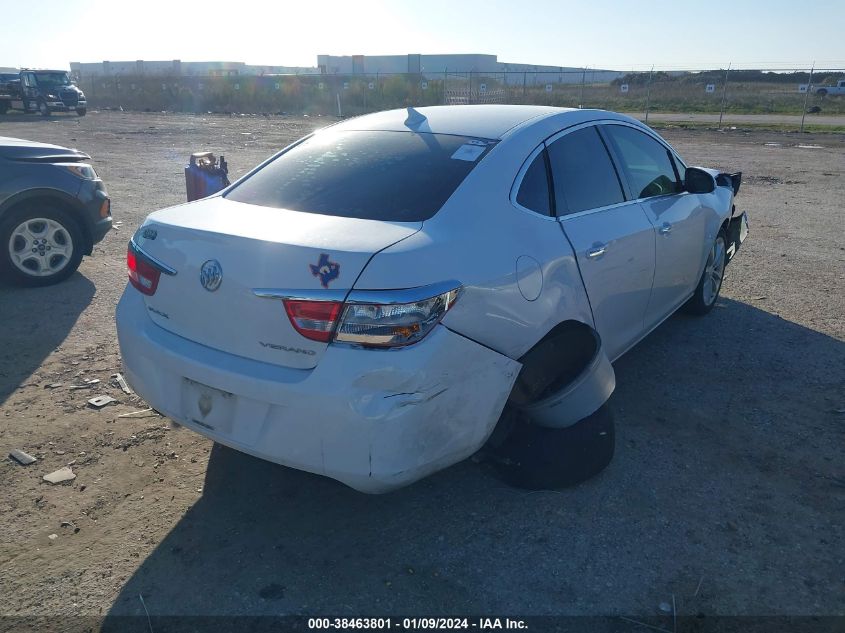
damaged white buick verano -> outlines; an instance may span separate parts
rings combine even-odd
[[[126,378],[147,403],[173,420],[224,445],[284,465],[332,477],[360,491],[384,493],[465,459],[487,444],[490,457],[514,483],[527,486],[564,485],[601,471],[613,455],[613,422],[605,404],[615,386],[612,363],[681,306],[703,315],[716,303],[725,267],[747,234],[747,219],[733,204],[742,176],[687,166],[669,144],[638,121],[612,112],[529,106],[434,106],[384,112],[344,121],[294,143],[215,196],[152,213],[132,238],[127,255],[130,281],[117,308],[117,325]]]

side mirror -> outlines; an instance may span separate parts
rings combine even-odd
[[[716,182],[712,175],[706,171],[702,169],[694,167],[689,167],[685,170],[684,179],[684,190],[691,193],[710,193],[714,191],[716,187]]]

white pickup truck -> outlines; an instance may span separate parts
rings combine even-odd
[[[845,95],[845,79],[839,79],[834,86],[812,86],[812,92],[820,96],[831,95]]]

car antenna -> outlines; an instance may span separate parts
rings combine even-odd
[[[423,123],[427,120],[423,114],[416,110],[412,107],[407,107],[408,115],[404,123],[406,127],[417,127]]]

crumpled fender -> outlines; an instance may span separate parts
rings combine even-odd
[[[574,424],[594,413],[607,401],[615,388],[615,372],[601,345],[599,345],[591,361],[575,379],[559,391],[543,399],[521,405],[520,410],[524,413],[537,425],[553,428],[565,428]]]

